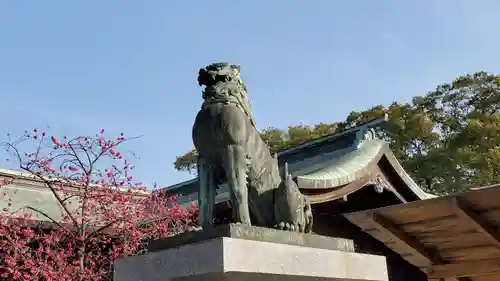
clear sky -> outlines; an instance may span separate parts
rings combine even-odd
[[[257,125],[261,128],[272,126],[284,128],[289,125],[340,121],[351,111],[396,101],[409,101],[412,96],[424,94],[439,84],[463,74],[478,71],[500,72],[500,16],[500,0],[423,0],[415,1],[365,0],[351,1],[329,0],[305,1],[292,0],[216,1],[117,0],[55,1],[0,1],[0,131],[21,135],[26,128],[51,128],[50,133],[74,136],[95,133],[102,127],[113,133],[124,132],[129,135],[145,135],[128,146],[142,158],[136,162],[135,178],[167,185],[188,179],[191,175],[173,170],[174,158],[192,148],[191,128],[194,117],[201,103],[201,93],[196,81],[198,68],[216,61],[228,61],[242,65],[242,75],[248,87]],[[11,167],[1,158],[0,167]]]

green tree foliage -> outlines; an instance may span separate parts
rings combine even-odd
[[[377,132],[381,138],[388,141],[395,155],[420,186],[429,191],[441,194],[458,192],[474,186],[487,185],[500,182],[500,76],[484,72],[480,72],[459,77],[450,83],[440,85],[426,95],[414,97],[410,103],[395,102],[388,106],[379,105],[360,112],[351,112],[344,121],[330,124],[321,123],[314,126],[301,125],[291,126],[286,130],[267,128],[260,133],[273,152],[323,136],[341,131],[356,125],[381,116],[386,113],[389,115],[389,123]],[[196,152],[192,151],[175,159],[175,169],[189,171],[195,169]]]

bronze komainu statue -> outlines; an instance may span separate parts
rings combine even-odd
[[[272,157],[268,148],[256,128],[247,94],[247,89],[240,77],[240,67],[227,63],[215,63],[199,70],[198,82],[200,86],[206,86],[203,92],[204,101],[201,109],[197,114],[192,133],[193,141],[198,153],[199,203],[199,222],[202,227],[210,226],[212,222],[212,215],[217,185],[225,179],[230,189],[230,198],[235,222],[249,225],[253,225],[310,233],[312,226],[312,213],[310,204],[305,196],[301,194],[298,187],[289,174],[285,166],[283,178],[280,174],[277,159]]]

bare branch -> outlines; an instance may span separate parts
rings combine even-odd
[[[72,233],[60,223],[58,222],[54,219],[44,212],[35,208],[30,206],[26,206],[25,208],[36,212],[42,215],[48,219],[53,223],[57,225],[59,227],[64,230],[68,233]]]
[[[73,223],[76,228],[78,228],[78,223],[67,207],[63,200],[60,196],[57,191],[52,185],[52,183],[42,176],[37,173],[33,174],[31,170],[23,168],[24,170],[32,174],[44,182],[49,189],[50,189],[52,193],[55,197],[58,202],[64,210]]]

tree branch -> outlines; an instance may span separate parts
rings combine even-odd
[[[71,233],[68,229],[44,212],[39,210],[35,208],[30,206],[26,206],[25,208],[36,212],[42,215],[47,218],[52,222],[65,231],[65,232],[70,233]]]
[[[51,182],[50,182],[44,177],[36,173],[34,173],[29,169],[25,167],[20,167],[24,170],[32,174],[36,177],[43,181],[51,191],[55,197],[58,202],[72,221],[76,229],[78,229],[78,223],[67,207],[63,199],[58,195],[57,190],[53,187]]]

